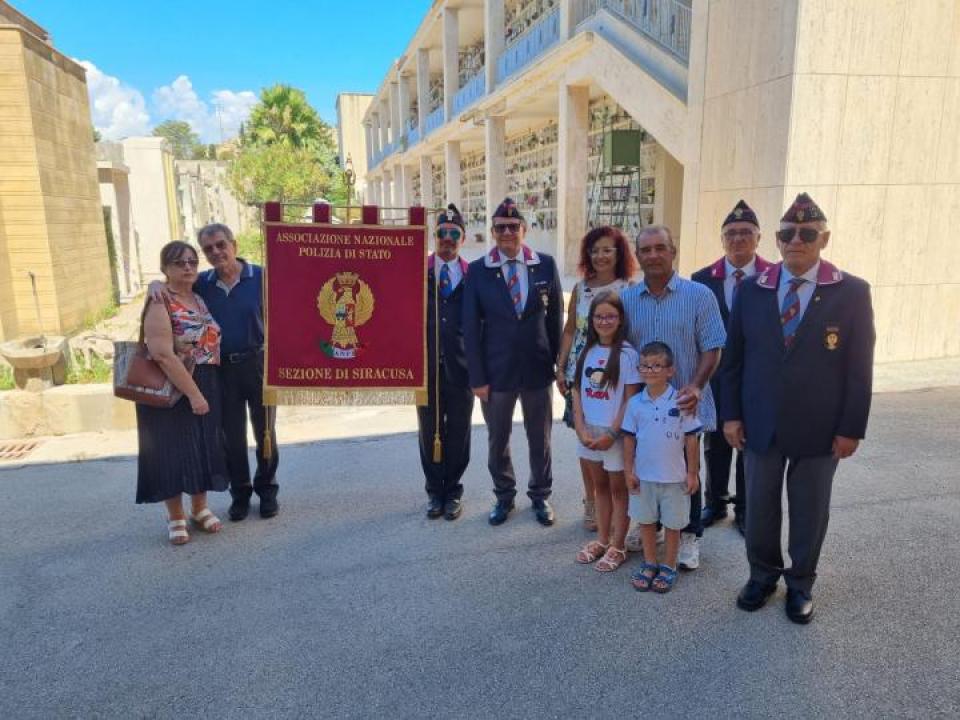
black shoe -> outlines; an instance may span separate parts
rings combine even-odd
[[[427,517],[433,519],[441,517],[445,511],[444,499],[437,497],[430,497],[427,505],[426,514]]]
[[[728,510],[724,507],[720,508],[708,507],[703,509],[701,516],[701,521],[704,528],[712,526],[715,522],[728,516]]]
[[[776,585],[765,585],[753,580],[749,580],[741,590],[737,597],[736,603],[739,608],[746,611],[751,612],[758,610],[764,606],[769,598],[776,591]]]
[[[515,506],[513,501],[498,501],[493,508],[488,517],[489,524],[496,526],[504,523],[507,519],[510,512],[513,511]]]
[[[463,501],[459,498],[449,498],[446,502],[443,510],[445,519],[449,521],[456,520],[461,514],[463,510]]]
[[[745,537],[746,526],[746,522],[745,515],[742,513],[735,515],[734,523],[741,536]]]
[[[546,499],[532,500],[532,506],[537,520],[541,525],[550,526],[554,524],[555,518],[554,510]]]
[[[267,497],[261,498],[260,503],[259,510],[261,518],[266,519],[272,518],[278,514],[279,505],[275,497]]]
[[[811,621],[814,613],[814,608],[812,598],[808,592],[802,590],[788,589],[787,591],[786,608],[785,606],[787,617],[793,622],[799,624],[806,624]]]
[[[231,521],[238,522],[244,520],[248,515],[250,507],[250,502],[248,498],[234,498],[229,508],[228,514]]]

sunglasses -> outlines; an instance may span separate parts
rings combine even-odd
[[[822,233],[818,229],[808,227],[800,228],[794,228],[778,230],[775,234],[776,238],[780,243],[787,244],[791,242],[797,234],[802,242],[807,244],[815,242],[819,238]]]
[[[171,262],[171,264],[179,268],[179,269],[194,268],[198,267],[199,263],[197,259],[180,259]]]
[[[516,223],[495,223],[493,226],[494,233],[499,234],[503,234],[508,232],[512,234],[518,234],[522,224],[518,222]]]
[[[443,228],[436,231],[436,237],[439,239],[449,239],[455,241],[459,241],[462,236],[461,230],[457,228]]]
[[[223,240],[219,240],[217,241],[200,247],[205,254],[209,254],[215,249],[219,251],[223,251],[227,246],[227,242]]]

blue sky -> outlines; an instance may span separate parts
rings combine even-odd
[[[431,3],[427,0],[168,0],[160,3],[132,0],[10,0],[13,6],[47,29],[57,50],[86,63],[94,123],[108,139],[146,133],[160,121],[171,118],[187,120],[206,142],[219,142],[221,123],[229,137],[247,114],[261,88],[280,81],[302,88],[323,118],[334,125],[336,94],[345,91],[374,92],[390,65],[403,51]]]

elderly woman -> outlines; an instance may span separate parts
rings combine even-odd
[[[591,229],[582,239],[578,269],[582,278],[575,286],[570,299],[557,362],[556,379],[557,387],[566,399],[565,423],[573,429],[572,397],[570,390],[573,385],[579,355],[585,345],[588,326],[589,310],[592,300],[600,293],[611,291],[618,292],[632,283],[632,278],[637,268],[636,260],[623,233],[618,229],[607,225]],[[584,524],[587,529],[593,531],[597,529],[593,483],[586,461],[580,460],[584,491]]]
[[[182,499],[183,494],[190,495],[192,523],[207,533],[218,533],[223,525],[207,506],[207,491],[225,491],[229,484],[222,439],[221,418],[221,398],[217,370],[220,360],[220,329],[201,298],[193,293],[193,285],[197,278],[198,256],[194,248],[185,242],[173,241],[161,250],[161,268],[166,278],[167,301],[148,301],[143,320],[144,338],[150,355],[184,396],[171,408],[156,408],[140,404],[136,407],[139,443],[137,503],[165,502],[168,513],[169,541],[178,546],[190,540]],[[191,375],[181,360],[191,356],[196,366]]]

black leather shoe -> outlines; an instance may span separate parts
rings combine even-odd
[[[463,510],[463,501],[459,498],[449,498],[444,505],[444,518],[449,521],[456,520],[461,514]]]
[[[706,528],[712,526],[715,522],[728,516],[728,511],[724,508],[718,508],[708,507],[703,509],[701,516],[702,525]]]
[[[537,520],[541,525],[550,526],[554,524],[555,518],[554,510],[547,500],[543,499],[544,500],[532,500],[532,506]]]
[[[250,503],[249,499],[234,498],[229,508],[228,514],[231,521],[238,522],[244,520],[249,513]]]
[[[507,519],[509,514],[515,507],[512,501],[506,502],[502,501],[498,501],[493,508],[489,515],[488,520],[489,524],[496,526],[504,523]]]
[[[787,589],[787,593],[786,608],[785,606],[787,617],[793,622],[799,624],[806,624],[811,621],[814,613],[814,606],[810,594],[802,590]]]
[[[737,597],[736,603],[739,608],[746,611],[751,612],[758,610],[764,606],[769,598],[776,591],[776,585],[765,585],[753,580],[749,580],[741,590]]]
[[[431,497],[429,499],[426,511],[426,517],[433,519],[438,518],[445,514],[445,504],[443,499],[438,497]]]
[[[279,505],[275,497],[268,497],[266,498],[261,498],[260,503],[259,510],[261,518],[268,519],[278,515]]]
[[[745,537],[746,523],[745,514],[736,514],[735,516],[734,523],[741,536]]]

